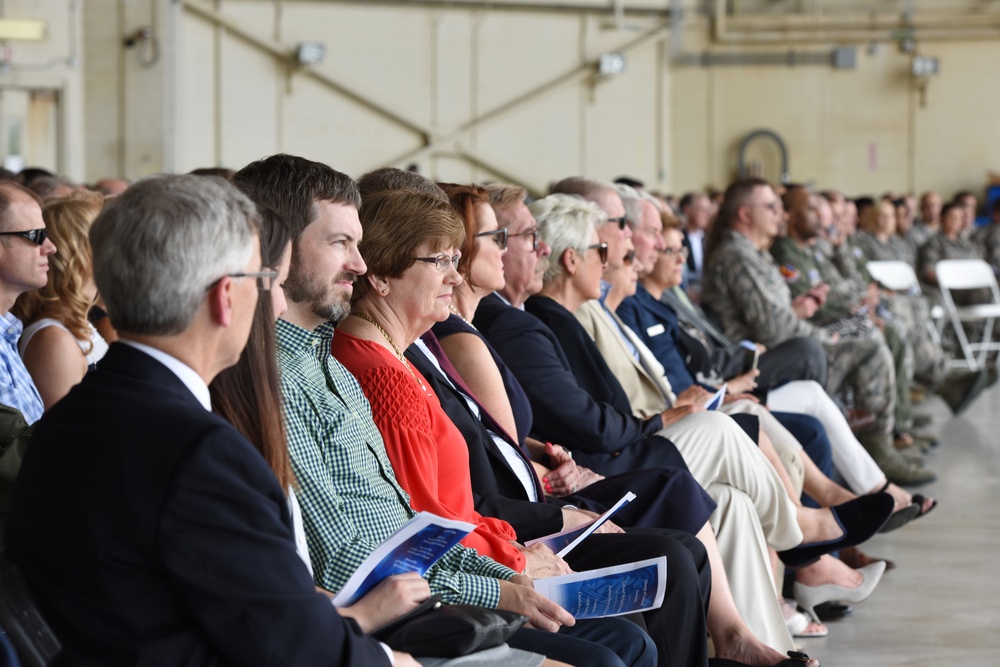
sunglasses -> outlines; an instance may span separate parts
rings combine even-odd
[[[619,216],[621,217],[608,218],[607,221],[609,223],[617,223],[620,230],[625,230],[628,220],[626,216]]]
[[[631,265],[634,260],[635,256],[635,250],[633,249],[627,252],[623,259],[624,265]]]
[[[475,234],[475,238],[493,236],[494,240],[501,250],[506,249],[509,236],[507,228],[498,228],[500,229],[482,232]]]
[[[47,228],[39,228],[41,229],[36,229],[21,231],[10,231],[0,232],[0,236],[19,236],[26,239],[35,244],[41,246],[45,241],[47,237]]]
[[[599,258],[602,264],[607,263],[608,253],[608,244],[605,242],[587,246],[587,250],[593,249],[597,249]]]

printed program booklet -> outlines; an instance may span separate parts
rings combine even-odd
[[[565,558],[575,547],[607,521],[625,505],[636,497],[634,493],[628,492],[612,507],[598,518],[584,525],[525,542],[525,546],[529,547],[537,543],[542,543],[547,546],[561,558]]]
[[[534,587],[537,592],[560,605],[577,619],[599,618],[619,615],[659,608],[663,601],[667,572],[666,557],[659,557],[617,566],[534,580]]]
[[[727,389],[727,384],[723,384],[720,388],[704,405],[705,409],[709,411],[718,410],[723,405]]]
[[[366,558],[332,601],[335,606],[341,607],[353,604],[389,576],[410,572],[417,572],[422,576],[449,550],[476,528],[474,524],[448,519],[426,512],[420,512],[391,535]]]

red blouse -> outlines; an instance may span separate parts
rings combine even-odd
[[[512,526],[503,520],[481,516],[474,508],[467,444],[460,432],[443,410],[436,395],[421,386],[422,376],[414,370],[419,382],[388,349],[381,345],[359,338],[338,330],[333,338],[332,355],[356,377],[371,406],[373,419],[382,436],[397,479],[411,497],[411,506],[417,511],[428,511],[444,517],[477,524],[476,530],[463,539],[462,543],[518,572],[524,572],[525,557],[510,541],[518,539]]]

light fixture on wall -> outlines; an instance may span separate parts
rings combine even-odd
[[[297,45],[294,56],[297,63],[302,66],[315,65],[324,61],[326,56],[326,45],[321,42],[311,41],[309,42],[302,42]]]
[[[615,52],[610,52],[599,55],[598,63],[598,73],[604,76],[608,76],[620,74],[624,72],[626,68],[627,62],[626,58],[623,54]]]
[[[911,72],[914,77],[920,78],[924,78],[937,75],[940,70],[938,57],[922,56],[918,55],[913,57],[911,64]]]
[[[940,71],[939,59],[935,57],[915,55],[911,62],[911,73],[916,83],[919,96],[919,106],[922,108],[926,106],[927,100],[927,88],[932,76],[936,76]]]
[[[45,39],[46,35],[46,22],[39,20],[30,20],[0,19],[0,40],[16,40],[37,41]]]

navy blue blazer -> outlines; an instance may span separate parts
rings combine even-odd
[[[662,428],[662,421],[658,415],[646,420],[633,416],[626,395],[586,332],[571,313],[550,298],[538,297],[529,298],[525,312],[509,306],[494,294],[480,301],[474,323],[500,355],[527,393],[534,413],[532,435],[540,440],[558,443],[572,450],[580,463],[604,474],[617,474],[638,468],[671,466],[688,469],[671,441],[656,435]]]
[[[287,499],[261,455],[229,423],[205,409],[169,368],[137,349],[116,342],[95,370],[38,421],[14,491],[4,540],[9,554],[21,567],[43,611],[64,647],[55,665],[388,665],[388,658],[379,644],[361,632],[356,623],[337,614],[325,597],[316,593],[308,571],[296,553]]]

